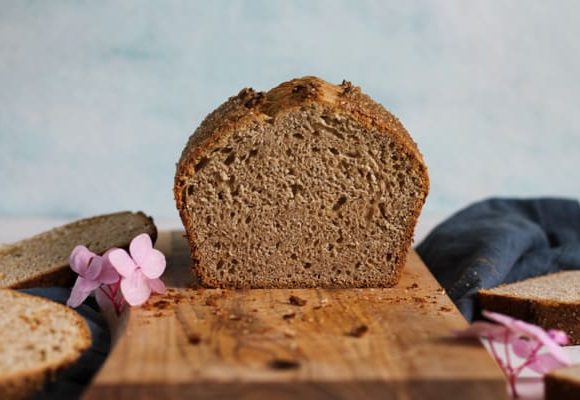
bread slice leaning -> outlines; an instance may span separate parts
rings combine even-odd
[[[75,277],[69,266],[69,256],[75,245],[84,245],[97,254],[101,254],[110,248],[115,247],[127,248],[134,237],[142,233],[148,233],[155,242],[157,231],[152,219],[141,212],[119,212],[76,221],[29,238],[0,248],[0,287],[7,288],[17,288],[59,286],[72,286]]]
[[[544,377],[545,387],[545,400],[576,400],[580,399],[580,365],[573,366],[556,370],[549,373]]]
[[[0,399],[25,399],[41,388],[47,377],[77,360],[80,356],[91,344],[90,331],[84,319],[72,309],[44,298],[29,295],[7,289],[0,289],[0,330],[2,337],[0,344]]]
[[[478,300],[482,309],[503,313],[540,326],[546,329],[562,329],[569,335],[572,344],[580,344],[580,271],[565,271],[503,285],[496,288],[479,290]]]
[[[411,243],[416,222],[427,195],[429,184],[427,168],[417,147],[399,120],[347,81],[335,86],[316,77],[305,77],[286,82],[267,92],[245,89],[227,101],[207,117],[188,141],[177,167],[174,194],[192,251],[195,269],[203,284],[210,287],[265,288],[320,287],[332,288],[392,286],[397,282]]]

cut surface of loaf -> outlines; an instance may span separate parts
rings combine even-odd
[[[503,313],[540,326],[546,329],[560,329],[566,331],[570,338],[572,344],[580,344],[580,271],[565,271],[504,285],[491,289],[483,289],[478,292],[478,300],[482,309]]]
[[[69,267],[69,257],[71,252],[76,245],[84,245],[97,254],[101,254],[110,248],[117,247],[127,248],[132,238],[141,233],[148,233],[155,242],[157,231],[152,219],[141,212],[120,212],[79,220],[0,248],[0,287],[11,288],[18,288],[52,286],[65,286],[72,285],[75,276]]]
[[[397,282],[411,244],[416,222],[427,195],[429,183],[426,166],[416,145],[398,119],[349,83],[333,85],[313,76],[288,81],[265,93],[244,89],[208,116],[188,141],[177,167],[174,194],[190,245],[196,273],[204,286],[245,288],[340,287],[389,287]]]
[[[14,399],[27,398],[42,387],[46,377],[74,362],[91,343],[90,331],[84,319],[72,309],[46,299],[7,289],[0,289],[0,330],[2,337],[0,344],[0,399]]]
[[[545,383],[545,400],[576,400],[580,399],[580,365],[576,365],[569,367],[556,370],[547,374],[544,379]]]

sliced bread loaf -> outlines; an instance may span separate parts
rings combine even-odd
[[[0,287],[11,288],[18,288],[52,286],[71,286],[74,280],[74,275],[69,266],[69,257],[71,252],[76,245],[84,245],[97,254],[101,254],[112,247],[128,247],[132,238],[142,233],[148,233],[155,241],[157,233],[156,228],[151,218],[140,212],[120,212],[76,221],[72,223],[59,227],[7,246],[3,246],[0,250]]]
[[[544,377],[545,387],[545,400],[576,400],[580,399],[580,365],[576,365],[569,367],[556,370],[548,374]]]
[[[203,284],[210,287],[265,288],[317,287],[387,287],[395,284],[404,265],[416,222],[427,195],[429,183],[426,166],[417,147],[399,120],[348,82],[333,85],[314,77],[305,77],[284,83],[266,93],[245,89],[227,101],[207,117],[188,141],[177,166],[174,193],[191,248],[195,269]]]
[[[72,309],[46,299],[21,293],[7,289],[0,289],[0,330],[2,337],[0,344],[0,399],[20,399],[27,398],[41,388],[46,378],[55,372],[74,362],[91,343],[90,331],[84,319]]]
[[[482,309],[503,313],[540,326],[546,329],[560,329],[565,331],[569,336],[572,344],[580,344],[580,271],[565,271],[504,285],[495,288],[480,290],[478,294],[479,303]]]

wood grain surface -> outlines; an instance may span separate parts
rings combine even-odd
[[[507,397],[502,373],[478,341],[458,341],[450,336],[451,330],[464,328],[467,324],[416,254],[411,250],[400,284],[394,288],[325,290],[318,289],[230,290],[197,288],[191,273],[188,247],[180,233],[161,233],[157,246],[168,256],[168,268],[163,278],[170,289],[164,296],[153,296],[145,306],[127,311],[113,326],[116,343],[111,354],[85,395],[85,399],[157,399],[161,398],[230,399],[454,399],[499,399]]]

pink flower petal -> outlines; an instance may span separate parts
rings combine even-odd
[[[569,358],[560,346],[552,339],[548,333],[538,326],[531,324],[500,314],[487,311],[483,311],[482,314],[486,317],[502,324],[512,331],[516,335],[526,336],[531,339],[540,342],[555,359],[564,364],[569,363]]]
[[[97,280],[97,278],[101,273],[102,268],[103,264],[103,258],[99,256],[95,256],[90,260],[89,265],[83,276],[87,279],[92,281]]]
[[[159,251],[155,249],[151,249],[145,258],[144,257],[139,265],[143,273],[147,278],[152,279],[159,278],[163,273],[165,269],[166,265],[166,260],[164,254]]]
[[[151,293],[151,287],[148,285],[147,278],[138,270],[127,277],[124,277],[121,281],[120,287],[123,295],[128,304],[132,306],[139,306],[146,302]]]
[[[489,319],[493,321],[501,324],[507,327],[511,327],[517,320],[509,316],[498,313],[492,312],[486,310],[482,310],[482,315]]]
[[[554,329],[549,329],[547,333],[557,344],[561,345],[565,345],[569,344],[570,339],[569,338],[565,331]]]
[[[131,241],[130,246],[130,252],[131,256],[137,265],[141,266],[146,260],[149,255],[149,253],[152,249],[152,243],[151,239],[149,235],[144,233],[137,236]]]
[[[534,340],[529,340],[518,338],[512,342],[511,345],[514,352],[517,356],[526,359],[531,355],[534,349],[538,346],[538,342]]]
[[[115,248],[108,251],[103,255],[103,261],[101,273],[97,279],[102,283],[108,285],[115,283],[120,279],[120,275],[110,262],[109,255],[113,250],[119,250]]]
[[[570,365],[570,361],[564,362],[560,359],[549,353],[545,353],[543,354],[537,355],[532,363],[528,365],[529,368],[541,374],[545,374],[555,369]]]
[[[91,259],[97,255],[91,251],[86,247],[81,245],[77,245],[73,250],[69,258],[69,263],[73,271],[80,275],[84,275],[85,274]]]
[[[112,305],[111,301],[107,295],[101,290],[100,289],[95,291],[95,298],[98,305],[101,310],[104,310],[112,307]]]
[[[137,267],[134,262],[126,251],[122,249],[117,249],[108,253],[107,257],[112,265],[121,276],[126,277],[131,276]]]
[[[505,327],[501,325],[495,324],[490,323],[482,321],[476,321],[470,325],[466,330],[454,332],[457,337],[466,337],[477,338],[486,337],[495,341],[506,343],[506,337],[510,337],[508,336],[509,330]]]
[[[162,294],[166,292],[166,287],[164,283],[159,279],[151,279],[147,281],[151,289],[154,293]]]
[[[75,308],[83,303],[93,290],[95,290],[99,285],[99,283],[94,281],[90,281],[79,276],[76,281],[71,291],[70,297],[67,301],[67,306]]]

